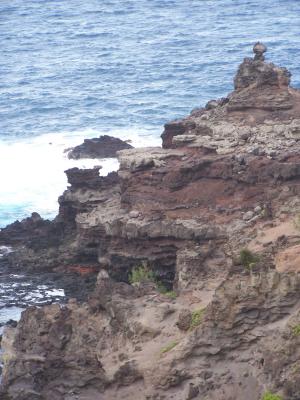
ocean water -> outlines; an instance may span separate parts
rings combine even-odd
[[[137,146],[158,145],[163,123],[184,116],[194,108],[204,105],[210,99],[224,96],[233,89],[232,80],[238,65],[245,56],[251,56],[253,43],[261,39],[269,48],[266,58],[290,69],[293,75],[292,85],[300,88],[300,48],[299,44],[300,0],[159,0],[1,0],[0,9],[0,227],[36,211],[49,218],[53,217],[57,211],[56,199],[66,186],[64,170],[73,166],[88,167],[95,164],[103,164],[102,174],[119,167],[116,160],[67,160],[64,150],[81,142],[85,138],[108,134],[133,141]]]

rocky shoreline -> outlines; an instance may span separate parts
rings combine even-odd
[[[99,177],[99,168],[66,170],[69,186],[59,199],[59,215],[51,222],[42,220],[37,213],[0,231],[0,245],[13,246],[15,250],[5,256],[10,269],[34,274],[56,273],[59,279],[74,277],[68,303],[26,308],[17,326],[6,327],[2,342],[4,366],[0,392],[3,400],[121,400],[129,399],[162,400],[235,400],[297,400],[300,396],[299,362],[300,318],[300,197],[300,91],[290,87],[290,72],[264,60],[265,46],[256,43],[253,58],[244,59],[234,80],[234,91],[223,99],[210,101],[205,108],[195,110],[186,118],[166,124],[162,139],[162,148],[130,149],[118,151],[120,170],[105,177]]]

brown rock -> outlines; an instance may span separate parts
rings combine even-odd
[[[300,272],[300,245],[296,245],[283,250],[278,252],[275,258],[275,262],[276,268],[279,272]]]
[[[177,325],[179,329],[184,331],[188,331],[191,325],[192,317],[191,311],[186,309],[180,312],[178,318]]]

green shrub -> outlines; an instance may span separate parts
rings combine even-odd
[[[151,282],[155,284],[158,291],[171,299],[176,299],[177,295],[175,291],[171,290],[168,290],[164,284],[160,281],[158,280],[153,271],[149,269],[146,265],[142,265],[132,269],[132,270],[129,274],[129,283],[131,284],[145,282]]]
[[[267,392],[263,395],[262,400],[282,400],[282,397],[281,396],[276,394],[272,394],[271,392]]]
[[[176,341],[172,341],[171,343],[161,349],[160,353],[163,354],[168,352],[174,348],[174,347],[178,345],[178,342]]]
[[[294,336],[300,336],[300,324],[296,325],[293,327],[292,328],[292,332]]]
[[[205,310],[206,309],[200,309],[193,311],[191,317],[191,319],[190,328],[188,329],[192,330],[201,324]]]
[[[172,290],[168,290],[164,284],[156,278],[154,272],[144,265],[133,268],[129,276],[129,283],[131,284],[144,282],[149,281],[154,283],[155,284],[158,291],[171,299],[175,299],[177,296],[176,292]]]
[[[155,276],[153,272],[148,268],[147,267],[142,265],[143,266],[134,267],[129,275],[129,281],[131,284],[136,283],[144,282],[147,281],[156,282]]]
[[[164,284],[161,281],[157,280],[156,281],[156,285],[157,289],[160,293],[165,294],[169,291],[168,290]]]
[[[163,294],[171,299],[175,299],[177,296],[176,292],[172,290],[168,290],[164,284],[160,281],[156,280],[156,286],[158,291],[162,294]]]
[[[259,255],[255,254],[248,249],[245,248],[240,251],[240,258],[239,260],[240,262],[246,269],[251,270],[260,260],[260,259]]]
[[[176,299],[177,297],[177,296],[176,292],[172,290],[173,291],[168,291],[163,294],[171,299]]]

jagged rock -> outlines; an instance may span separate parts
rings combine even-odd
[[[264,56],[263,54],[267,51],[267,47],[262,43],[261,42],[258,42],[254,45],[253,50],[254,54],[255,52],[255,61],[264,61]]]
[[[191,400],[195,398],[196,398],[199,393],[199,388],[194,385],[195,384],[190,383],[188,387],[187,396],[186,395],[186,400]]]
[[[254,216],[254,212],[252,211],[247,211],[243,216],[243,220],[247,221],[251,220]]]
[[[265,86],[274,86],[278,88],[288,86],[290,82],[291,73],[285,68],[278,67],[271,63],[266,63],[262,58],[257,58],[257,53],[254,59],[249,58],[245,58],[243,63],[239,67],[237,74],[234,80],[234,85],[236,90],[240,90],[249,87],[256,87],[261,89]]]
[[[82,188],[80,189],[88,188],[92,189],[97,188],[104,188],[108,186],[112,185],[118,182],[118,175],[114,172],[110,173],[107,177],[103,177],[99,176],[99,170],[102,168],[98,166],[90,169],[85,169],[73,168],[66,171],[65,172],[67,176],[68,182],[75,189]]]
[[[34,212],[31,216],[20,221],[17,221],[0,230],[0,245],[11,246],[26,245],[30,248],[34,249],[43,248],[54,246],[60,242],[62,235],[62,227],[58,224],[54,224],[47,220],[42,219],[38,213]]]
[[[210,110],[216,108],[220,106],[222,106],[228,103],[229,99],[227,98],[220,98],[222,99],[215,100],[211,100],[206,104],[205,108],[206,110]]]
[[[275,337],[275,332],[271,332],[269,337],[262,341],[261,364],[265,378],[271,383],[272,391],[277,393],[281,393],[283,397],[292,400],[296,400],[300,396],[299,373],[299,310],[293,317],[289,319],[285,327],[280,332],[279,336]]]
[[[118,138],[116,138],[106,135],[97,138],[89,139],[85,139],[83,144],[77,146],[72,149],[68,154],[68,158],[72,159],[91,158],[97,158],[116,157],[116,153],[120,150],[129,149],[134,148],[130,144]]]
[[[183,120],[177,120],[179,121],[174,121],[170,123],[165,124],[165,129],[162,135],[163,145],[164,148],[170,148],[172,144],[172,140],[174,136],[181,135],[187,133],[192,130],[195,129],[196,125],[193,121]]]
[[[177,325],[180,330],[187,331],[190,329],[192,318],[192,314],[190,310],[187,310],[185,309],[181,311],[179,315]]]
[[[254,108],[271,111],[293,109],[293,104],[292,97],[288,89],[290,82],[291,73],[285,68],[278,67],[271,63],[265,63],[263,54],[267,48],[262,44],[258,43],[254,47],[255,59],[245,58],[243,63],[240,66],[234,81],[235,92],[232,93],[228,104],[228,110],[231,111],[243,110],[249,108]]]

